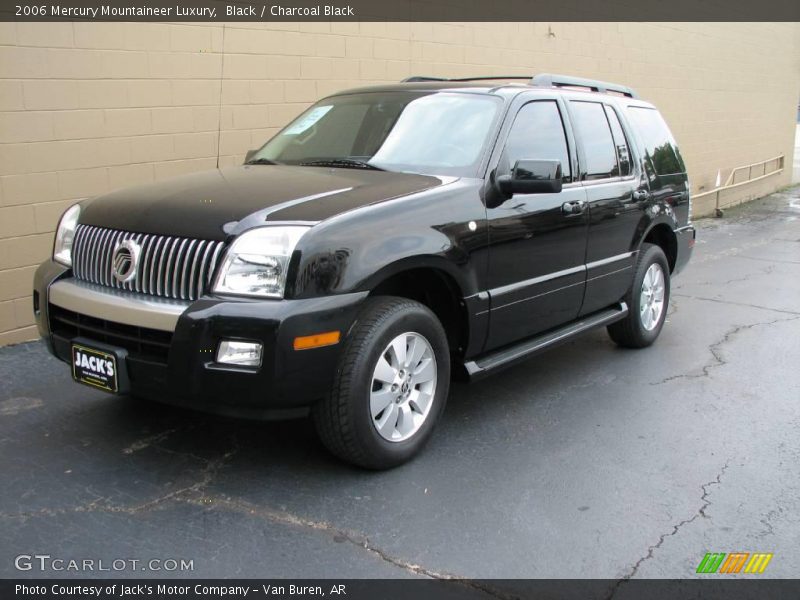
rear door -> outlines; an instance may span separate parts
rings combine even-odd
[[[581,166],[580,181],[587,194],[589,226],[585,260],[587,273],[585,295],[580,314],[588,314],[617,302],[625,295],[631,284],[636,256],[632,247],[638,225],[650,198],[646,180],[640,179],[631,154],[631,146],[613,104],[600,99],[582,100],[570,99],[569,105]]]
[[[689,188],[685,165],[675,140],[661,114],[655,108],[639,105],[628,105],[626,114],[640,141],[641,152],[652,196],[651,202],[654,206],[669,207],[678,225],[687,225],[690,219],[689,208]]]
[[[561,161],[563,174],[563,190],[559,193],[533,194],[517,194],[493,208],[487,208],[490,242],[488,280],[491,305],[488,350],[551,328],[576,318],[582,301],[585,276],[584,261],[588,218],[583,210],[565,210],[564,205],[584,207],[586,194],[583,187],[572,179],[576,169],[572,138],[564,116],[564,105],[555,97],[528,101],[516,110],[509,132],[502,133],[494,158],[496,175],[508,174],[516,161],[522,159],[556,159]]]

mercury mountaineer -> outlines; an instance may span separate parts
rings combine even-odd
[[[312,417],[323,443],[336,455],[361,467],[380,469],[397,466],[413,457],[430,437],[445,408],[451,376],[479,379],[594,328],[605,327],[616,344],[637,349],[654,343],[665,323],[672,279],[689,261],[695,237],[686,169],[674,139],[659,112],[627,86],[546,73],[531,78],[479,77],[467,80],[413,77],[401,83],[340,92],[317,102],[236,167],[196,173],[79,202],[62,214],[51,257],[35,273],[33,303],[39,329],[53,355],[69,364],[75,381],[112,393],[124,393],[227,415],[272,418]]]

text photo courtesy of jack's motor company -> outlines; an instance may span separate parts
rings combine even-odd
[[[800,25],[796,8],[769,0],[759,21],[733,1],[723,22],[687,5],[671,14],[647,1],[630,16],[594,7],[587,21],[574,21],[578,0],[540,8],[462,2],[317,5],[197,2],[21,4],[0,11],[0,553],[0,596],[17,597],[360,597],[629,598],[652,596],[790,597],[798,591],[800,483],[800,344]]]

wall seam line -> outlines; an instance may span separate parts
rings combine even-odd
[[[219,169],[220,165],[221,135],[221,123],[222,109],[223,89],[224,75],[225,53],[225,41],[226,25],[223,21],[222,26],[222,40],[221,57],[220,80],[219,100],[218,111],[217,149],[216,156],[216,168]]]

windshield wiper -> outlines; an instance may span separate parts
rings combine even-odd
[[[385,169],[382,169],[365,161],[346,158],[336,158],[334,159],[325,159],[313,160],[299,163],[302,166],[324,166],[331,167],[354,168],[366,169],[383,171]]]
[[[244,163],[247,165],[280,165],[284,163],[282,163],[269,159],[265,158],[259,158]]]

